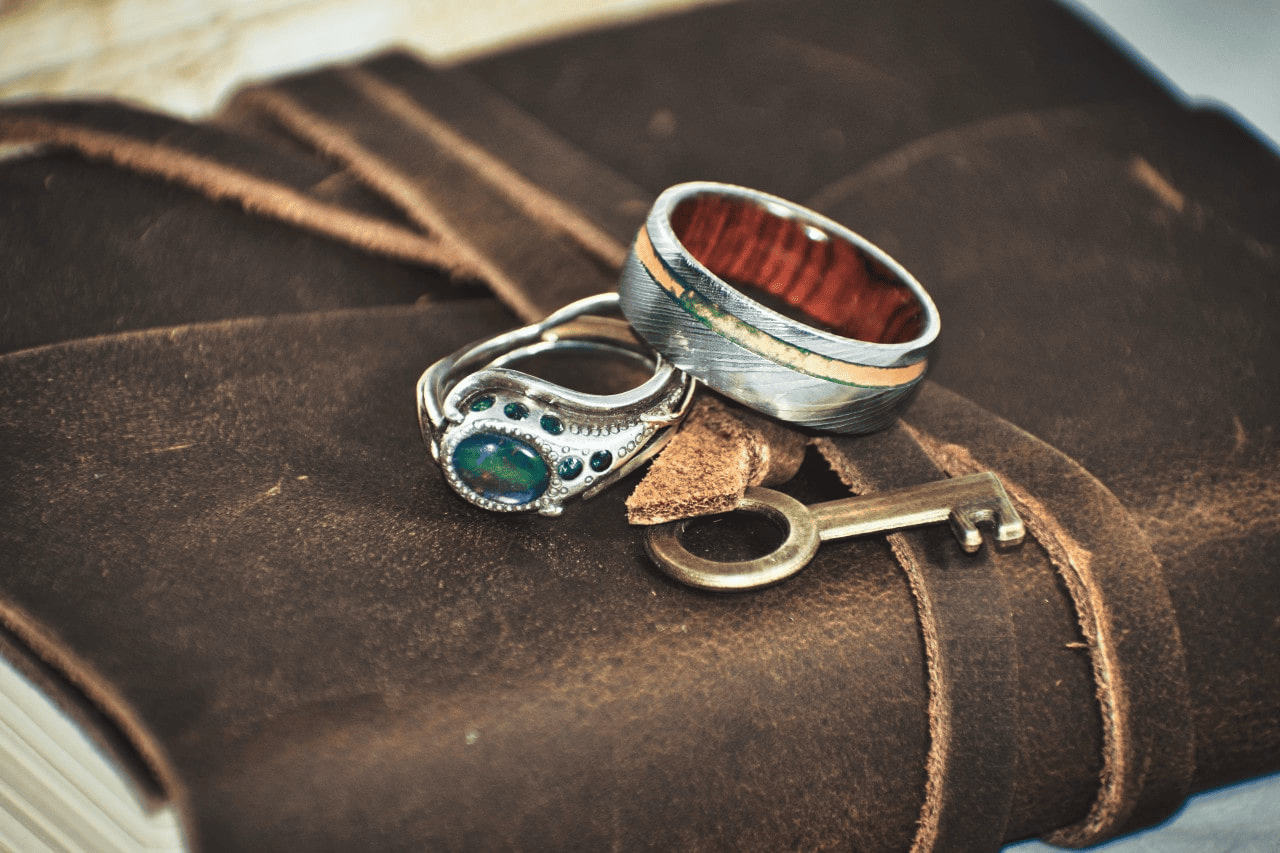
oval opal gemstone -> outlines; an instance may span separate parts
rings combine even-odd
[[[477,433],[458,442],[452,454],[453,469],[464,483],[482,497],[505,504],[516,505],[531,502],[542,496],[550,483],[550,469],[533,446],[519,439],[501,434]]]

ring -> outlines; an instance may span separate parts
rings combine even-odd
[[[658,198],[637,235],[623,269],[620,285],[621,309],[639,335],[674,364],[708,386],[745,405],[788,422],[841,433],[869,432],[886,426],[925,372],[929,351],[941,328],[937,309],[921,285],[886,253],[852,231],[808,209],[765,193],[726,184],[700,182],[675,185]]]
[[[452,488],[467,501],[490,511],[533,511],[552,516],[562,513],[564,500],[576,497],[589,498],[635,469],[660,449],[689,408],[695,381],[643,344],[623,321],[588,314],[617,309],[618,294],[603,294],[574,302],[537,323],[470,346],[435,363],[423,373],[416,387],[419,419],[424,438]],[[558,351],[584,352],[595,358],[604,355],[640,364],[653,373],[642,385],[622,393],[603,395],[574,391],[507,366],[523,359]]]

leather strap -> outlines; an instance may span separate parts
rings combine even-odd
[[[928,715],[930,739],[925,793],[912,853],[980,853],[1000,850],[1010,818],[1017,753],[1015,688],[1018,681],[1018,661],[1000,558],[989,545],[976,555],[963,554],[946,528],[936,526],[891,534],[888,541],[910,582],[925,643],[929,691]],[[897,422],[887,430],[865,437],[820,439],[817,446],[846,484],[860,494],[938,480],[944,476],[908,430]]]
[[[1166,817],[1180,806],[1190,789],[1196,762],[1185,656],[1179,627],[1160,566],[1141,530],[1110,490],[1073,460],[1006,421],[991,417],[972,402],[927,382],[906,417],[928,434],[922,438],[943,469],[954,475],[989,469],[998,473],[1032,533],[1053,560],[1071,593],[1091,654],[1103,722],[1103,764],[1097,798],[1084,819],[1046,835],[1049,842],[1066,846],[1088,846]]]
[[[523,179],[581,215],[590,228],[607,234],[613,248],[595,253],[619,267],[626,248],[644,220],[654,197],[597,158],[561,137],[466,70],[433,66],[404,51],[393,51],[364,62],[361,67],[412,99],[414,104],[450,128]],[[574,238],[584,245],[601,245],[600,237],[578,232]]]
[[[504,302],[525,321],[537,320],[577,298],[611,289],[626,248],[570,203],[545,190],[434,115],[411,95],[367,66],[327,69],[241,92],[231,106],[231,116],[272,120],[282,130],[342,164],[360,180],[401,209],[414,224],[455,247],[468,267],[476,269]]]
[[[316,191],[330,182],[334,174],[323,169],[299,168],[298,161],[241,138],[231,145],[224,135],[152,113],[96,102],[69,102],[6,108],[0,115],[0,143],[45,145],[75,151],[90,160],[107,162],[119,168],[181,186],[214,200],[235,202],[254,215],[271,218],[383,257],[442,268],[460,277],[479,277],[482,271],[436,234],[423,234],[378,214],[386,206],[357,187],[346,187],[336,199]],[[215,157],[207,149],[218,148]]]

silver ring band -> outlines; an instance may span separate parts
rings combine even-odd
[[[940,329],[937,309],[921,285],[888,255],[849,229],[801,206],[761,192],[725,184],[700,182],[675,185],[658,197],[627,258],[620,281],[621,309],[641,337],[677,366],[724,395],[784,421],[847,434],[883,428],[926,370],[928,352]]]
[[[537,323],[470,346],[435,363],[422,374],[416,390],[422,434],[451,487],[469,502],[492,511],[536,511],[545,515],[560,515],[565,499],[590,497],[636,468],[660,449],[688,409],[695,381],[639,341],[623,321],[587,315],[618,308],[617,294],[604,294],[575,302]],[[521,359],[564,349],[637,361],[654,372],[642,385],[620,394],[598,395],[574,391],[506,366]]]

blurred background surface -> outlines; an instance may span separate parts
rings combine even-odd
[[[0,98],[55,94],[111,94],[192,117],[211,112],[229,91],[244,82],[372,52],[399,43],[438,60],[457,60],[562,33],[724,0],[494,0],[481,4],[387,0],[378,3],[343,0],[0,0]],[[1280,0],[1062,0],[1130,48],[1151,71],[1192,100],[1224,104],[1277,146],[1280,130]]]

